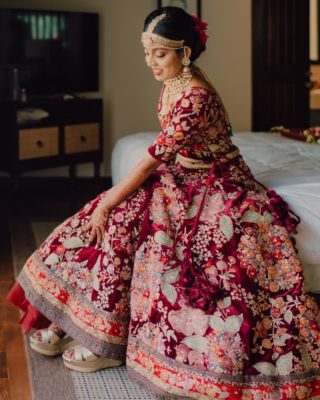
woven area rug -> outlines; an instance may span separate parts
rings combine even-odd
[[[151,394],[138,383],[134,382],[128,378],[127,371],[125,366],[107,369],[94,373],[87,374],[71,371],[63,365],[61,357],[50,358],[41,355],[31,350],[28,343],[29,340],[27,336],[25,339],[31,385],[32,389],[33,400],[129,400],[163,400],[168,399],[167,397]],[[18,218],[12,218],[9,222],[13,255],[14,268],[17,275],[27,258],[42,241],[47,237],[54,227],[58,225],[59,221],[29,221]]]

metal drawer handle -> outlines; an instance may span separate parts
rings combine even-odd
[[[83,143],[87,142],[86,141],[86,136],[82,135],[80,137],[80,141]]]
[[[40,148],[44,147],[43,146],[43,142],[40,140],[39,139],[36,143],[36,145]]]

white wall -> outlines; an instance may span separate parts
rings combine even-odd
[[[103,175],[110,175],[110,158],[112,147],[119,137],[135,132],[160,129],[156,114],[157,103],[161,85],[155,81],[145,64],[140,37],[145,16],[156,7],[157,0],[9,0],[0,0],[0,7],[15,7],[97,12],[101,15],[100,22],[100,92],[89,96],[101,96],[104,101],[104,142],[105,162],[102,168]],[[199,64],[207,73],[220,93],[228,110],[234,130],[250,130],[251,124],[251,0],[202,0],[202,19],[209,23],[208,31],[209,37],[207,51],[199,60]],[[29,173],[29,175],[66,175],[66,168]],[[85,165],[78,169],[79,175],[92,175],[91,165]]]

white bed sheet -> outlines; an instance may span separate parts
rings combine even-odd
[[[296,237],[300,258],[303,264],[306,286],[308,290],[320,292],[320,145],[310,144],[289,139],[276,134],[243,132],[234,134],[233,141],[240,149],[241,153],[251,169],[256,179],[268,187],[276,190],[289,204],[292,210],[300,216],[301,220]],[[140,132],[120,138],[112,151],[112,175],[113,185],[120,181],[136,164],[143,156],[148,146],[152,143],[158,132]]]

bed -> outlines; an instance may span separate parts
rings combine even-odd
[[[320,145],[307,143],[286,138],[277,134],[263,133],[242,132],[234,134],[233,141],[240,149],[241,153],[255,175],[256,179],[268,187],[276,190],[289,204],[292,210],[300,216],[301,220],[296,237],[297,246],[304,269],[306,288],[311,291],[320,293]],[[141,132],[123,137],[118,140],[113,150],[111,163],[113,185],[120,181],[135,165],[143,156],[148,146],[152,143],[158,132]]]

